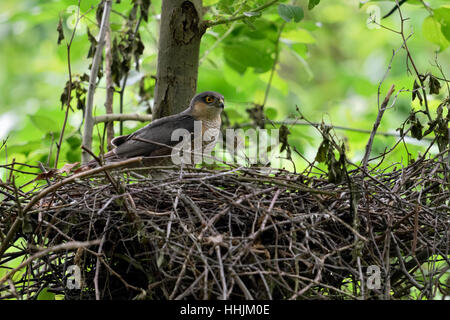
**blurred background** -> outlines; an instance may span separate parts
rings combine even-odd
[[[336,133],[346,144],[348,157],[355,162],[361,161],[369,134],[359,131],[370,131],[377,115],[378,88],[391,62],[391,69],[380,87],[381,101],[393,83],[401,92],[392,108],[386,111],[378,131],[395,134],[412,110],[420,108],[419,98],[411,102],[411,91],[416,76],[409,74],[405,50],[398,50],[402,44],[401,35],[391,30],[400,30],[400,18],[397,11],[385,19],[379,19],[395,6],[394,1],[361,1],[351,0],[323,1],[309,11],[307,0],[288,2],[304,9],[304,18],[299,22],[286,22],[280,16],[275,5],[263,11],[261,16],[217,26],[209,29],[203,38],[201,47],[198,91],[213,90],[221,92],[226,98],[226,126],[254,123],[247,109],[263,104],[266,117],[278,124],[288,119],[298,120],[299,124],[289,124],[289,143],[309,161],[313,161],[322,137],[312,126],[302,125],[296,107],[310,122],[323,122],[337,126]],[[18,0],[0,2],[0,59],[3,63],[0,73],[0,143],[7,139],[7,147],[0,150],[0,163],[21,162],[36,165],[39,161],[51,167],[65,112],[61,105],[61,96],[68,78],[68,60],[66,44],[74,28],[78,9],[78,0]],[[450,20],[436,18],[435,10],[441,8],[445,16],[450,10],[448,1],[438,0],[419,1],[411,0],[401,6],[403,16],[409,18],[404,25],[408,46],[417,68],[422,74],[431,73],[443,79],[438,63],[445,75],[450,69],[449,36]],[[156,71],[157,49],[161,0],[153,0],[150,5],[148,22],[142,22],[139,31],[145,50],[139,59],[140,69],[136,70],[133,64],[127,79],[123,104],[125,113],[145,113],[151,110]],[[84,73],[89,74],[91,59],[87,57],[90,45],[87,30],[95,36],[98,32],[95,15],[99,0],[81,0],[80,13],[84,15],[76,29],[70,51],[70,65],[74,79],[80,79]],[[80,161],[81,134],[83,114],[73,101],[62,146],[59,164]],[[267,1],[204,0],[203,4],[206,8],[205,19],[212,20],[226,17],[242,8],[253,9]],[[132,0],[123,0],[118,3],[114,2],[111,18],[111,28],[117,37],[124,29],[124,17],[129,14]],[[377,135],[373,146],[373,155],[393,146],[399,137]],[[104,114],[105,84],[102,78],[96,90],[94,115]],[[445,81],[441,81],[440,94],[427,96],[432,114],[448,94]],[[414,157],[430,144],[425,140],[407,139],[407,149]],[[406,148],[397,148],[388,158],[385,166],[407,159]],[[99,136],[104,132],[101,124],[93,131],[96,141],[93,152],[99,153]],[[294,151],[292,155],[298,170],[307,166],[307,162]],[[144,123],[127,121],[123,133],[134,131]],[[57,25],[61,18],[65,39],[58,45]],[[116,93],[114,100],[114,111],[118,112],[119,98]],[[369,22],[372,18],[386,28]],[[271,80],[271,71],[276,59],[275,71]],[[422,125],[426,128],[426,118],[422,118]],[[270,129],[272,125],[267,123],[265,128]]]

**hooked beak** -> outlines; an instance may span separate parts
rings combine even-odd
[[[220,99],[219,104],[218,106],[223,109],[224,109],[224,100],[222,99]]]

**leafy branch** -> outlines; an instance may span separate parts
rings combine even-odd
[[[235,21],[246,19],[253,16],[257,16],[260,15],[263,10],[279,2],[279,0],[272,0],[261,6],[249,11],[239,15],[217,20],[215,21],[205,21],[205,27],[207,28],[223,24],[226,24]]]

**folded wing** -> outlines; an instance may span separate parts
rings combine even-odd
[[[119,158],[125,159],[140,156],[148,157],[153,155],[170,154],[171,148],[181,141],[180,140],[172,141],[172,132],[178,129],[185,129],[190,133],[194,133],[194,123],[195,119],[189,114],[178,114],[176,115],[167,117],[156,120],[135,132],[129,135],[119,136],[113,139],[112,144],[117,147],[112,150],[112,153]]]

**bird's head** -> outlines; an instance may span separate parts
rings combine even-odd
[[[212,91],[208,91],[197,94],[191,101],[190,106],[192,113],[197,119],[202,120],[214,119],[220,116],[221,113],[224,108],[224,97],[220,94],[216,92]]]

